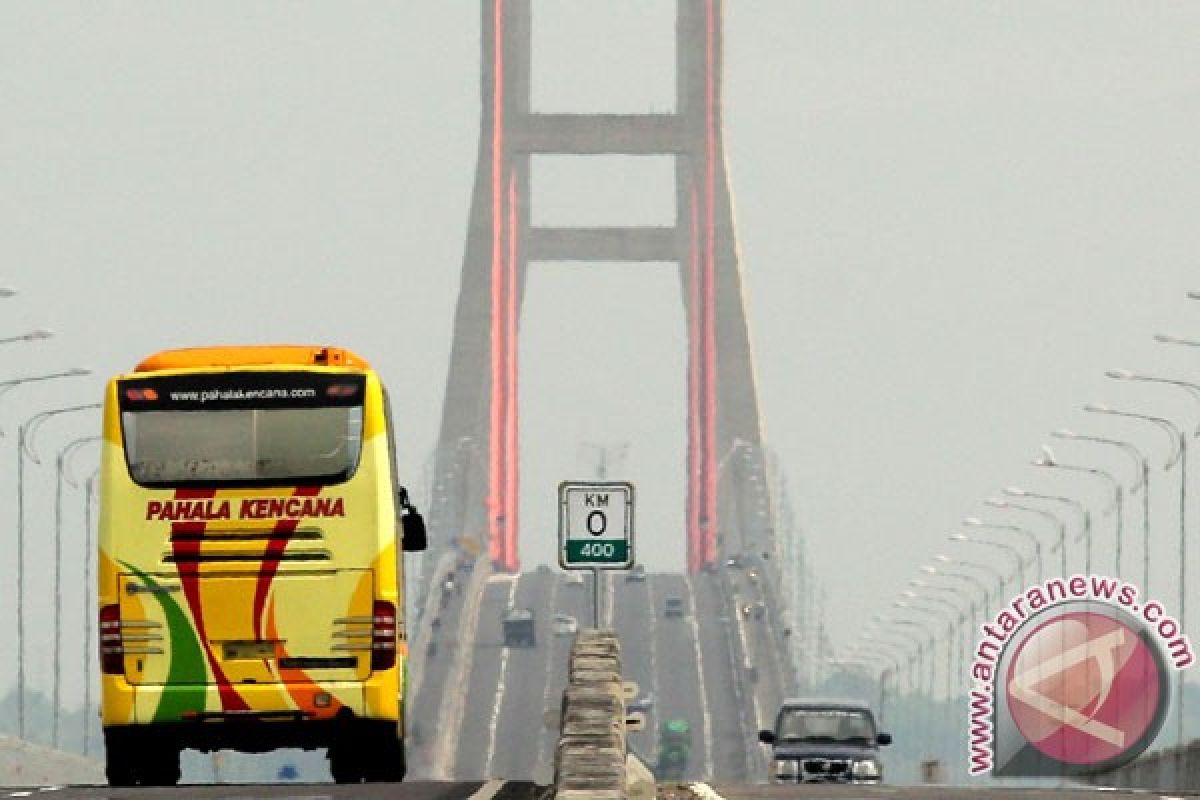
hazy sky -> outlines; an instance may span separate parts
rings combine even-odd
[[[885,607],[982,499],[1009,483],[1077,494],[1100,508],[1096,486],[1024,466],[1053,427],[1132,436],[1162,457],[1158,434],[1079,412],[1081,403],[1098,399],[1197,422],[1196,405],[1165,390],[1106,381],[1102,369],[1123,366],[1200,380],[1200,352],[1152,343],[1156,329],[1200,337],[1200,305],[1183,294],[1198,287],[1200,192],[1200,4],[1090,1],[1023,4],[732,0],[726,9],[725,138],[765,426],[827,590],[835,642],[851,641],[854,627]],[[45,325],[59,332],[51,342],[2,345],[6,377],[82,363],[107,377],[159,348],[225,342],[325,341],[355,348],[379,366],[396,402],[402,468],[415,486],[436,437],[478,140],[479,5],[475,2],[145,4],[41,1],[0,3],[0,277],[22,293],[0,303],[0,335]],[[684,315],[673,265],[543,265],[531,273],[521,324],[523,558],[529,565],[553,557],[553,485],[588,468],[579,442],[631,442],[625,473],[638,482],[641,547],[651,569],[682,565],[685,383]],[[670,104],[671,3],[536,2],[534,102],[544,109],[658,111]],[[590,171],[548,162],[536,166],[534,212],[541,221],[661,221],[669,164],[630,161]],[[4,432],[38,409],[98,399],[101,377],[18,389],[0,401]],[[51,469],[32,469],[35,561],[48,557]],[[94,428],[94,418],[49,424],[38,439],[43,457]],[[1059,456],[1129,471],[1119,455],[1062,444]],[[1169,508],[1156,506],[1164,577],[1170,573]],[[10,625],[12,593],[6,591],[0,615]],[[0,457],[13,463],[11,434]]]

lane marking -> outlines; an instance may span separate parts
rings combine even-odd
[[[440,613],[429,606],[429,599],[434,596],[431,591],[427,598],[418,603],[413,616],[416,622],[408,641],[409,648],[406,662],[409,673],[405,692],[410,701],[404,705],[406,734],[411,736],[411,721],[419,718],[418,704],[425,676],[426,655],[434,634],[431,621]],[[431,588],[437,585],[436,576],[445,574],[453,560],[452,554],[447,551],[438,559],[429,582]],[[425,582],[425,568],[423,564],[420,570],[415,570],[412,584],[404,583],[417,591]],[[404,620],[406,632],[409,622],[406,599]],[[428,757],[423,754],[419,759],[426,762]],[[408,575],[406,571],[402,576],[407,583]]]
[[[726,610],[732,613],[732,624],[737,635],[736,638],[726,626],[725,637],[730,661],[733,689],[738,702],[739,714],[743,731],[745,734],[745,716],[747,712],[755,714],[752,727],[755,732],[760,728],[760,711],[754,689],[750,687],[750,704],[746,703],[746,694],[743,682],[745,675],[742,668],[746,655],[746,643],[741,624],[740,607],[736,593],[733,589],[728,574],[715,577],[720,591],[719,602],[723,603]],[[745,776],[748,781],[765,772],[766,766],[762,751],[764,747],[757,744],[756,736],[744,736]],[[739,662],[735,639],[739,640],[742,649],[743,661]]]
[[[435,779],[450,780],[450,755],[455,750],[451,742],[460,739],[465,712],[465,700],[469,690],[469,678],[472,670],[480,610],[485,592],[484,583],[490,579],[490,564],[476,565],[465,591],[468,599],[466,605],[460,612],[459,625],[459,638],[455,645],[456,657],[450,678],[444,685],[439,719],[448,722],[442,728],[434,749],[431,772]]]
[[[744,621],[741,612],[742,599],[735,590],[733,594],[733,613],[744,662],[736,667],[740,671],[745,664],[750,664],[757,667],[756,660],[757,652],[751,653],[744,625]],[[758,694],[752,685],[749,692],[754,715],[755,730],[764,728],[761,706],[758,699]]]
[[[650,679],[654,704],[647,714],[647,729],[651,743],[650,752],[646,755],[652,762],[651,766],[657,763],[658,749],[657,724],[659,720],[659,709],[662,699],[659,689],[658,645],[657,616],[659,607],[653,592],[654,579],[648,577],[646,587],[649,603],[649,613],[647,617],[649,622],[650,662]]]
[[[743,779],[748,783],[752,770],[747,751],[748,743],[756,739],[757,730],[753,734],[747,730],[744,708],[744,698],[735,677],[737,669],[733,643],[729,628],[728,615],[721,624],[721,611],[728,612],[728,607],[724,605],[716,587],[711,587],[711,591],[705,591],[702,595],[711,600],[715,599],[716,603],[713,609],[716,624],[712,630],[719,636],[719,641],[716,645],[718,657],[716,661],[719,666],[721,660],[719,656],[723,647],[724,653],[730,673],[729,682],[737,709],[738,742],[742,743],[741,754]],[[725,780],[732,780],[736,775],[736,763],[734,774],[720,777]],[[714,582],[720,579],[709,575],[708,582]],[[732,763],[737,758],[731,758]]]
[[[759,634],[767,638],[767,649],[777,692],[777,697],[783,698],[789,695],[787,682],[782,661],[779,657],[780,651],[787,653],[787,648],[779,646],[775,634],[786,626],[775,624],[773,606],[766,602],[768,598],[766,581],[770,579],[765,570],[762,576],[763,583],[756,586],[756,599],[764,604],[764,618],[757,627]]]
[[[484,776],[491,779],[495,752],[498,723],[506,690],[507,672],[511,648],[505,643],[501,655],[498,683],[495,699],[489,723],[489,737],[486,755]],[[519,580],[519,576],[509,583],[509,588],[506,609],[514,607],[516,592]]]
[[[545,679],[545,687],[543,697],[543,711],[549,711],[555,707],[552,702],[555,686],[553,679],[557,660],[559,639],[564,638],[554,634],[552,629],[550,645],[546,648],[547,652]],[[548,753],[546,739],[551,728],[543,723],[537,738],[534,776],[538,775],[541,768],[552,770],[553,748]],[[552,576],[552,585],[550,601],[550,609],[553,614],[560,613],[558,609],[558,599],[561,581]],[[552,615],[551,628],[554,624]]]
[[[685,575],[685,584],[687,589],[691,612],[689,618],[700,689],[700,697],[705,743],[705,776],[710,779],[714,778],[715,771],[713,749],[713,732],[711,715],[707,697],[707,686],[705,679],[703,654],[700,646],[699,633],[696,610],[697,604],[693,581],[690,575]]]
[[[691,792],[704,800],[724,800],[724,798],[705,782],[697,782],[688,785],[688,787]]]
[[[466,800],[491,800],[505,785],[508,782],[504,780],[489,780],[482,785],[477,791],[469,796]]]

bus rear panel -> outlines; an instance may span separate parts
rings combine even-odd
[[[404,644],[394,461],[382,387],[373,371],[354,355],[325,348],[223,348],[159,354],[108,385],[105,407],[98,573],[103,708],[110,782],[121,785],[174,783],[178,778],[178,752],[183,748],[264,751],[282,747],[330,747],[331,767],[337,780],[394,779],[403,776],[402,711]]]

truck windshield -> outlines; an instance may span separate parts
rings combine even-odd
[[[871,743],[875,738],[875,730],[872,716],[864,711],[820,709],[785,709],[779,718],[777,739],[788,741],[815,741],[854,744]]]

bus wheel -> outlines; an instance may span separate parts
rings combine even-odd
[[[352,739],[349,743],[330,747],[328,753],[331,775],[336,784],[361,783],[364,778],[365,766],[363,754],[355,747],[355,743]]]
[[[403,741],[393,733],[384,733],[377,739],[372,747],[365,777],[368,782],[402,782],[406,773],[405,751]]]
[[[147,748],[143,756],[146,760],[141,767],[141,784],[145,786],[175,786],[181,778],[180,759],[180,753],[179,748],[168,742]]]
[[[116,752],[110,746],[106,751],[106,759],[105,772],[109,787],[131,787],[136,785],[137,781],[136,770],[132,755],[126,751]]]
[[[138,749],[128,736],[124,736],[114,731],[105,731],[105,767],[106,777],[110,786],[115,787],[131,787],[137,784],[138,775],[136,754]]]

